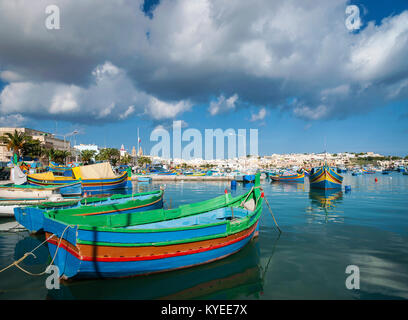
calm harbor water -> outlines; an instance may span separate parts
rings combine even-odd
[[[398,173],[387,175],[378,174],[358,176],[344,175],[343,191],[326,195],[309,189],[308,179],[304,184],[270,183],[266,180],[262,185],[278,223],[283,232],[280,236],[274,227],[274,223],[266,205],[261,218],[259,236],[240,252],[220,261],[188,269],[154,275],[112,280],[86,280],[61,284],[60,290],[47,290],[45,286],[46,275],[36,277],[28,275],[16,268],[12,268],[0,274],[0,299],[408,299],[408,177]],[[173,207],[181,204],[199,201],[223,194],[225,188],[231,189],[228,182],[179,182],[166,184],[165,205]],[[42,242],[45,238],[31,236],[26,232],[1,232],[0,237],[0,270]],[[37,259],[29,257],[21,265],[32,272],[42,272],[50,260],[46,246],[36,251]],[[347,290],[345,283],[348,276],[345,272],[347,265],[357,265],[360,270],[360,290]],[[158,188],[160,184],[140,184],[134,183],[134,192]],[[238,184],[237,189],[232,191],[233,195],[245,192],[252,187]],[[344,185],[351,185],[351,192],[344,193]],[[2,219],[0,223],[13,220]]]

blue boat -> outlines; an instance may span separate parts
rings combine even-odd
[[[162,208],[164,191],[161,190],[125,195],[116,194],[109,197],[97,197],[85,198],[81,200],[73,200],[57,203],[48,202],[41,205],[36,206],[18,207],[14,209],[14,216],[17,222],[33,233],[42,231],[44,226],[44,214],[49,211],[54,210],[55,214],[68,216],[66,215],[77,216],[79,220],[81,216],[87,216],[91,215],[95,216],[102,215],[125,214]]]
[[[138,182],[151,182],[152,180],[152,178],[150,177],[144,177],[138,176],[137,179]]]
[[[343,177],[337,173],[336,173],[334,169],[326,165],[320,167],[312,168],[310,175],[310,188],[327,189],[334,189],[341,188]]]
[[[162,209],[125,215],[97,216],[84,216],[80,223],[76,217],[54,215],[52,211],[45,213],[44,228],[50,254],[56,257],[54,261],[64,279],[75,278],[109,278],[142,275],[175,270],[212,262],[222,259],[243,249],[259,232],[259,219],[261,215],[264,194],[260,189],[260,179],[257,173],[254,188],[241,196],[233,197],[227,193],[218,197],[197,203],[186,204],[177,208],[166,210]]]

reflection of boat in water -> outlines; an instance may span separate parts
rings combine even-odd
[[[334,206],[336,202],[342,200],[343,196],[343,192],[338,190],[329,189],[325,190],[317,189],[310,189],[309,196],[309,197],[312,201],[312,205],[314,205],[324,209],[326,209],[330,208]]]
[[[147,276],[141,276],[124,279],[98,280],[70,282],[62,283],[59,290],[49,290],[48,299],[219,299],[258,298],[263,289],[262,269],[260,265],[260,257],[258,241],[253,240],[239,252],[225,259],[192,268]]]

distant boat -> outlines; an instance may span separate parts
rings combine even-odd
[[[302,173],[286,174],[270,176],[272,181],[287,182],[292,182],[303,183],[304,181],[305,174],[304,172]]]
[[[152,178],[150,177],[146,177],[138,176],[137,179],[138,182],[151,182],[152,180]]]
[[[387,175],[391,172],[388,170],[382,170],[382,174]]]
[[[361,170],[355,170],[352,172],[352,176],[358,176],[363,174],[363,171]]]
[[[343,177],[334,171],[334,169],[326,165],[319,167],[313,168],[310,173],[310,188],[327,189],[332,189],[341,188]]]
[[[346,173],[347,171],[348,170],[344,167],[338,167],[337,169],[337,173]]]
[[[399,166],[397,169],[398,172],[402,172],[402,173],[406,172],[406,168],[403,166]]]
[[[364,169],[363,167],[362,172],[365,174],[375,174],[376,172],[376,171],[368,169]]]

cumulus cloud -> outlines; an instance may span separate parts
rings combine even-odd
[[[252,122],[259,121],[263,121],[267,114],[266,108],[261,108],[258,113],[253,114],[252,112],[251,117],[250,121]]]
[[[137,89],[127,75],[125,71],[109,62],[105,63],[96,67],[92,72],[93,82],[87,87],[83,87],[52,82],[13,82],[7,85],[0,94],[0,112],[4,114],[23,113],[32,117],[69,119],[76,122],[107,121],[124,120],[137,111],[148,114],[154,119],[172,119],[178,114],[191,108],[191,103],[184,101],[170,103],[160,100]]]
[[[347,0],[256,0],[249,2],[245,0],[162,0],[147,16],[142,11],[143,1],[114,0],[102,3],[97,0],[74,2],[67,0],[55,0],[61,11],[61,30],[47,30],[44,25],[46,0],[11,2],[7,0],[0,0],[0,44],[0,78],[8,84],[1,94],[0,114],[20,113],[24,116],[58,117],[71,121],[78,121],[79,112],[84,120],[117,121],[137,114],[157,120],[179,117],[183,112],[191,110],[194,104],[209,104],[209,114],[216,115],[236,110],[238,98],[240,103],[261,108],[280,107],[296,117],[312,120],[342,118],[383,105],[392,100],[402,100],[408,98],[408,11],[386,18],[378,24],[368,21],[357,33],[349,32],[345,24]],[[293,99],[297,103],[287,103]]]
[[[18,127],[24,124],[27,120],[22,115],[18,114],[11,114],[13,115],[0,116],[0,126],[9,127]]]
[[[222,95],[217,98],[216,101],[211,101],[210,105],[208,109],[211,115],[213,116],[221,113],[225,113],[234,110],[236,107],[236,103],[238,99],[238,96],[236,93],[227,99]]]

